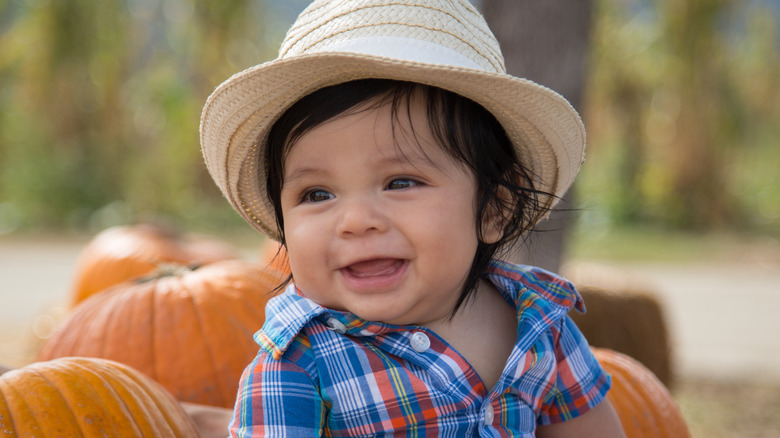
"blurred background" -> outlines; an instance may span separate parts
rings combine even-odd
[[[203,167],[198,144],[198,118],[203,103],[213,88],[234,72],[274,57],[283,34],[306,1],[190,0],[1,0],[0,13],[0,234],[23,230],[96,230],[148,214],[163,215],[188,226],[220,229],[242,225],[217,192]],[[593,0],[585,86],[581,109],[589,131],[589,156],[580,181],[580,226],[603,233],[617,227],[647,226],[665,230],[696,231],[729,230],[780,237],[780,147],[780,65],[778,23],[780,2],[769,0]]]
[[[648,279],[642,287],[655,291],[667,307],[679,379],[672,388],[698,436],[780,437],[780,326],[771,313],[780,301],[780,164],[780,0],[594,0],[577,2],[587,20],[578,50],[584,61],[576,96],[553,85],[579,108],[588,129],[588,156],[574,191],[560,265],[572,272],[620,271],[622,279]],[[198,126],[201,108],[210,92],[231,74],[274,57],[285,32],[307,0],[0,0],[0,248],[3,278],[17,272],[66,274],[74,262],[63,241],[76,244],[107,227],[153,219],[173,224],[184,230],[216,234],[248,246],[261,243],[224,200],[207,174],[199,149]],[[732,353],[719,338],[729,336],[753,348],[749,353]],[[474,1],[487,15],[517,0]],[[9,287],[0,294],[6,314],[22,292]],[[15,264],[25,257],[42,263],[26,272]],[[734,356],[750,357],[747,366],[734,366]],[[51,266],[47,256],[65,263],[64,267]],[[708,335],[713,339],[705,350],[701,344]]]

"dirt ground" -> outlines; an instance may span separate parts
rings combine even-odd
[[[674,350],[675,385],[672,390],[696,438],[741,437],[780,437],[780,322],[776,315],[780,302],[780,252],[773,251],[734,255],[733,260],[682,265],[670,263],[597,263],[575,260],[566,265],[566,270],[594,275],[612,275],[625,281],[640,283],[657,295],[665,309]],[[0,278],[4,279],[0,293],[0,364],[21,366],[33,360],[36,349],[51,332],[64,313],[77,255],[86,242],[84,237],[6,237],[0,237]],[[249,258],[257,251],[249,246],[246,250]]]

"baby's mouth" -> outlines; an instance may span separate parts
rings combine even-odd
[[[355,263],[345,267],[344,269],[351,275],[358,278],[363,278],[385,276],[390,275],[398,271],[403,266],[404,262],[402,259],[395,259],[387,258],[385,259],[373,259]]]

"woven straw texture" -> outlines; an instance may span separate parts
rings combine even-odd
[[[585,135],[579,116],[566,100],[553,91],[527,80],[507,75],[498,43],[482,17],[467,0],[341,0],[337,1],[315,1],[300,15],[285,37],[278,58],[240,72],[223,82],[207,100],[201,119],[201,144],[207,168],[224,195],[245,220],[271,238],[278,239],[273,209],[265,194],[265,170],[261,161],[268,131],[281,114],[300,98],[324,87],[357,79],[378,78],[412,81],[447,89],[474,100],[493,113],[506,130],[522,161],[533,173],[538,188],[556,196],[541,200],[549,209],[570,186],[583,160]]]

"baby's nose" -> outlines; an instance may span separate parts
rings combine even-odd
[[[357,236],[372,232],[381,232],[386,230],[388,222],[380,204],[372,198],[367,196],[355,199],[341,201],[341,209],[338,227],[338,233],[343,236],[348,236],[352,235]]]

